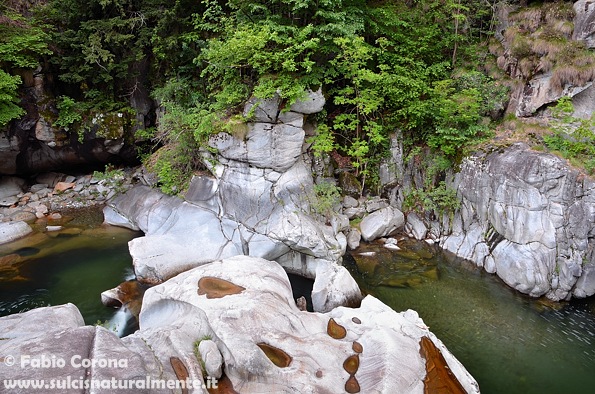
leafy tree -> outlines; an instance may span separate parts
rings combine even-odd
[[[23,109],[17,105],[19,101],[17,94],[17,89],[21,82],[20,76],[12,76],[0,69],[0,126],[4,126],[11,120],[19,117],[25,113]]]
[[[40,57],[51,53],[47,46],[48,36],[40,27],[31,25],[20,15],[5,5],[0,5],[0,126],[4,126],[10,121],[23,115],[25,111],[19,106],[18,88],[22,82],[20,76],[15,73],[17,69],[33,68],[38,66]]]

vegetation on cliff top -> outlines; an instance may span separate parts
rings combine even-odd
[[[299,99],[308,89],[322,89],[328,101],[324,113],[317,116],[318,134],[311,142],[314,153],[349,158],[350,169],[368,189],[377,184],[378,164],[387,151],[389,136],[398,131],[409,148],[425,145],[444,158],[456,160],[465,146],[487,134],[489,119],[501,114],[507,101],[507,87],[484,74],[484,66],[491,63],[488,47],[498,56],[496,45],[486,45],[492,36],[495,3],[465,0],[395,1],[335,0],[251,0],[247,1],[187,0],[49,0],[25,18],[7,4],[2,9],[0,48],[0,123],[5,124],[23,113],[18,104],[19,69],[43,64],[43,72],[55,75],[54,94],[59,97],[55,124],[75,132],[84,128],[99,115],[127,114],[127,119],[134,119],[134,100],[148,92],[166,112],[149,124],[131,124],[146,150],[139,152],[158,174],[167,192],[179,191],[188,175],[202,162],[198,154],[212,132],[229,130],[228,123],[237,121],[243,103],[251,96],[268,97],[278,92],[287,104]],[[518,34],[506,33],[506,40],[518,40],[515,51],[526,49],[527,59],[546,50],[541,63],[563,50],[543,37],[568,35],[567,7],[553,8],[554,12],[538,15],[550,22],[541,30],[529,26]],[[550,66],[565,80],[564,67],[552,60]],[[517,14],[518,23],[533,20]]]

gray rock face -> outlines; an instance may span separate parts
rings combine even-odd
[[[366,241],[370,241],[388,235],[399,228],[403,226],[405,222],[403,213],[393,207],[386,207],[372,213],[363,219],[360,224],[362,239]]]
[[[253,97],[246,103],[243,114],[245,116],[256,122],[272,123],[276,123],[278,119],[280,109],[281,99],[279,95],[275,94],[272,98],[266,99],[260,99]]]
[[[5,176],[0,178],[0,200],[10,197],[17,196],[18,194],[23,192],[23,188],[25,181],[22,179],[14,177]]]
[[[291,287],[286,275],[279,265],[265,260],[242,256],[232,258],[195,268],[146,291],[140,318],[140,332],[135,336],[143,336],[146,330],[167,330],[190,343],[206,334],[211,336],[213,354],[220,353],[223,370],[237,392],[248,393],[316,393],[345,391],[348,381],[356,381],[362,393],[423,393],[426,373],[425,361],[420,355],[420,339],[425,336],[440,350],[453,374],[467,393],[479,393],[477,383],[436,337],[431,333],[414,311],[396,313],[373,297],[367,296],[358,309],[339,307],[325,314],[300,311],[292,297]],[[344,368],[344,362],[350,357],[359,361],[351,375]],[[200,319],[193,328],[185,325],[178,328],[179,323],[195,318]],[[220,284],[228,290],[222,292]],[[152,343],[153,348],[162,348]]]
[[[592,117],[595,112],[595,106],[592,104],[595,103],[595,85],[592,85],[573,97],[572,102],[574,109],[573,116],[577,118],[588,119]]]
[[[321,88],[315,92],[310,91],[306,98],[300,100],[293,104],[290,108],[291,111],[300,113],[305,114],[312,114],[320,112],[323,108],[325,103],[325,99],[322,93]]]
[[[416,213],[412,212],[407,214],[406,222],[405,226],[405,230],[408,234],[413,235],[414,238],[418,240],[423,240],[426,236],[428,231],[426,226]]]
[[[284,124],[254,123],[248,123],[246,137],[241,139],[222,132],[211,139],[209,144],[218,151],[223,158],[230,160],[245,162],[254,167],[271,169],[280,172],[289,169],[301,155],[301,149],[305,134],[302,128]]]
[[[565,85],[563,89],[559,90],[553,88],[551,83],[552,77],[552,73],[547,73],[535,77],[528,82],[522,91],[516,108],[515,115],[519,117],[528,117],[533,115],[541,108],[545,105],[555,102],[562,97],[567,96],[574,97],[587,89],[592,85],[592,81],[580,86]]]
[[[574,3],[573,8],[576,15],[574,21],[573,39],[579,41],[583,41],[588,48],[595,48],[595,3],[589,0],[579,0]]]
[[[565,162],[553,155],[532,151],[524,144],[517,144],[504,152],[472,157],[465,160],[455,179],[455,184],[462,198],[462,207],[450,226],[451,234],[441,239],[441,244],[444,248],[470,260],[501,277],[507,284],[524,293],[534,296],[546,295],[551,299],[558,300],[595,294],[595,279],[592,274],[595,264],[595,182],[567,166]]]
[[[313,187],[312,175],[301,158],[305,132],[301,127],[279,123],[249,123],[245,140],[236,135],[221,134],[211,140],[211,144],[219,149],[218,164],[212,168],[215,177],[195,177],[192,181],[185,201],[167,196],[142,185],[111,201],[104,211],[105,221],[109,223],[143,231],[146,235],[130,242],[129,246],[138,279],[150,283],[160,283],[192,267],[235,255],[248,255],[277,261],[291,272],[315,279],[315,283],[323,279],[316,276],[321,267],[339,262],[347,246],[347,240],[341,232],[349,227],[347,217],[336,218],[331,227],[317,221],[310,215],[309,194]],[[345,302],[361,299],[359,287],[348,274],[349,280],[342,277],[342,288],[333,288],[329,282],[321,282],[317,305],[325,310]],[[257,119],[273,120],[275,100],[249,101],[245,112],[254,113]],[[293,121],[298,113],[278,115],[279,120]]]
[[[195,205],[187,201],[165,195],[146,186],[137,186],[127,193],[115,198],[103,211],[106,223],[143,231],[146,235],[130,241],[129,247],[137,277],[141,281],[154,284],[162,282],[186,270],[215,260],[240,254],[245,250],[258,257],[275,258],[289,250],[284,245],[254,233],[237,222],[219,216],[219,213],[206,208],[212,204]],[[213,187],[211,178],[198,178],[192,183],[193,199],[200,195],[207,195]],[[200,191],[201,185],[206,190]]]

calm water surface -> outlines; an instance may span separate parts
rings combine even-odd
[[[595,300],[590,299],[569,303],[548,303],[523,296],[507,287],[496,277],[464,263],[448,262],[445,256],[436,249],[423,243],[406,242],[409,250],[391,252],[378,245],[370,245],[353,253],[358,262],[346,263],[364,291],[375,296],[398,311],[415,309],[431,329],[466,367],[478,381],[482,392],[487,394],[510,393],[528,394],[569,393],[595,393]],[[365,257],[358,254],[371,251],[379,252],[373,257]]]
[[[70,302],[78,307],[87,324],[107,321],[113,317],[115,311],[102,305],[100,295],[103,291],[115,287],[131,274],[132,261],[128,251],[127,242],[141,234],[112,226],[101,226],[102,216],[100,210],[92,209],[85,211],[78,211],[62,221],[65,230],[54,232],[38,232],[23,239],[6,245],[0,245],[0,263],[4,257],[5,263],[0,265],[0,316],[16,313],[41,306],[58,305]],[[6,264],[9,259],[13,264]]]

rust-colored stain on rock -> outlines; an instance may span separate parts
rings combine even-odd
[[[360,388],[359,383],[357,380],[354,375],[351,375],[347,381],[345,385],[345,391],[348,393],[358,393],[360,392]]]
[[[346,337],[347,332],[345,328],[337,323],[336,322],[332,317],[328,322],[327,327],[327,334],[333,338],[336,339],[342,339]]]
[[[177,357],[170,357],[170,363],[176,375],[176,376],[179,381],[185,381],[189,378],[189,374],[187,369],[183,362]],[[188,394],[188,389],[184,387],[182,389],[182,394]]]
[[[239,294],[246,289],[233,283],[226,280],[215,277],[206,276],[201,278],[198,282],[198,295],[205,295],[209,299],[217,298],[221,298],[228,295]]]
[[[350,356],[344,361],[343,366],[344,370],[348,372],[350,375],[354,375],[357,371],[359,367],[359,357],[356,353],[356,355],[352,355]]]
[[[232,382],[227,376],[223,375],[220,379],[217,380],[217,387],[211,387],[207,386],[207,391],[211,394],[239,394],[234,388]]]
[[[363,347],[359,342],[355,341],[354,341],[352,345],[352,350],[357,353],[362,353],[363,351]]]
[[[466,392],[457,378],[448,366],[441,352],[428,337],[422,336],[420,340],[420,354],[426,361],[426,377],[424,381],[424,392],[427,394],[465,394]]]
[[[278,367],[283,368],[287,367],[291,364],[292,358],[284,351],[276,347],[275,347],[262,342],[257,344],[257,345],[273,363]]]

